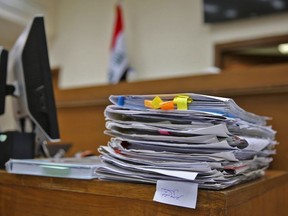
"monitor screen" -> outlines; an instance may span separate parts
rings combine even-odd
[[[257,17],[266,15],[283,13],[284,12],[288,13],[288,0],[203,0],[203,7],[204,23],[214,23],[223,22],[241,19],[253,17]]]
[[[25,29],[16,42],[9,55],[9,66],[8,70],[16,83],[16,98],[13,105],[15,117],[19,124],[19,127],[25,132],[26,128],[25,121],[28,120],[32,123],[32,131],[35,131],[36,135],[36,143],[47,141],[55,142],[60,140],[56,109],[54,97],[51,71],[49,61],[44,21],[43,16],[37,16],[32,21]]]

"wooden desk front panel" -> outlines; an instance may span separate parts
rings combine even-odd
[[[93,215],[106,216],[118,216],[122,215],[128,216],[145,215],[149,216],[156,215],[191,215],[189,214],[198,215],[224,215],[224,209],[214,209],[212,206],[211,209],[201,209],[195,210],[165,205],[162,204],[144,200],[139,200],[109,196],[95,195],[95,194],[60,191],[30,188],[28,187],[23,188],[15,186],[4,189],[2,196],[6,197],[4,204],[4,209],[2,209],[3,215],[16,216],[40,216],[49,216],[53,215],[58,216],[89,216]]]
[[[1,171],[0,176],[0,215],[7,216],[49,216],[53,215],[58,216],[82,216],[99,215],[103,216],[124,215],[130,216],[141,215],[156,215],[160,216],[177,215],[185,216],[186,215],[215,215],[219,216],[224,215],[246,216],[257,215],[267,216],[274,215],[286,215],[288,208],[288,176],[287,172],[277,171],[269,171],[265,177],[261,179],[240,185],[221,191],[199,190],[196,209],[191,209],[163,204],[152,201],[155,190],[155,185],[123,183],[92,180],[92,181],[68,179],[43,177],[19,175],[11,175]]]

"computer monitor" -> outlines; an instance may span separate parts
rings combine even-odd
[[[5,82],[7,82],[7,73],[8,55],[8,51],[2,47],[0,47],[0,115],[4,114],[5,112],[5,100],[7,95],[13,95],[15,89],[14,85],[9,85]]]
[[[22,33],[16,42],[9,54],[8,67],[8,75],[11,75],[16,87],[15,93],[16,97],[13,101],[14,114],[21,130],[25,132],[27,130],[27,120],[30,124],[30,129],[36,134],[36,146],[47,142],[56,142],[60,139],[54,95],[53,89],[52,78],[49,60],[45,29],[44,20],[43,16],[36,16]]]
[[[8,52],[8,51],[1,47],[0,48],[0,115],[4,114],[5,109],[5,105],[6,89],[7,70]]]

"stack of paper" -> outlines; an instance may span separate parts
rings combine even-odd
[[[101,160],[106,165],[98,168],[97,172],[101,179],[124,181],[155,183],[159,180],[190,181],[199,184],[199,188],[221,189],[252,179],[262,176],[272,160],[272,156],[275,152],[275,132],[271,127],[266,125],[267,117],[259,116],[241,109],[232,99],[189,93],[191,94],[146,95],[111,96],[110,101],[114,104],[108,106],[105,111],[107,134],[112,137],[107,146],[100,146]]]

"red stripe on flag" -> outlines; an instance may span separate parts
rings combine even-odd
[[[120,5],[118,4],[116,7],[116,18],[115,23],[113,36],[111,46],[110,50],[111,48],[112,50],[115,45],[116,39],[117,39],[117,35],[122,31],[123,31],[122,13],[122,9]]]

